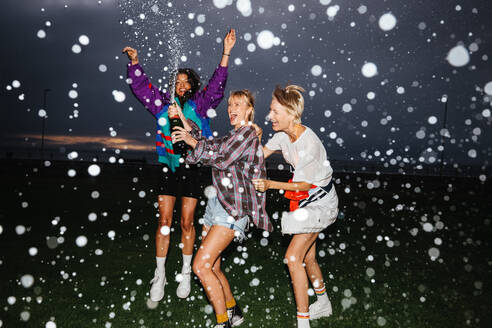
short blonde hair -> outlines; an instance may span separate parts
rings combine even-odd
[[[255,107],[255,100],[254,96],[252,92],[246,89],[241,89],[243,90],[235,90],[231,91],[229,97],[243,97],[246,101],[247,105],[252,108],[252,110],[248,118],[248,121],[253,121],[254,119]]]
[[[284,88],[277,85],[273,93],[273,98],[277,100],[280,104],[286,108],[288,113],[294,116],[294,123],[301,123],[301,118],[304,108],[304,99],[302,93],[306,91],[301,87],[297,85],[289,84]]]

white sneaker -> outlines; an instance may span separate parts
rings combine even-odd
[[[182,281],[180,282],[178,287],[176,293],[178,297],[184,299],[188,297],[191,291],[191,287],[190,283],[191,279],[191,267],[188,266],[183,268],[181,273],[182,277]]]
[[[150,292],[150,299],[155,302],[159,302],[164,296],[164,289],[166,282],[165,272],[161,272],[157,269],[156,269],[154,274],[154,278],[149,282],[153,284],[152,285]]]
[[[332,315],[332,306],[330,301],[328,300],[327,304],[326,302],[321,303],[318,301],[315,302],[309,306],[309,310],[310,318],[311,320],[318,319],[322,317],[327,317],[331,315]]]

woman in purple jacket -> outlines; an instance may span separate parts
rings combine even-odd
[[[161,92],[156,86],[152,85],[139,64],[137,50],[126,46],[122,52],[126,52],[131,62],[128,65],[128,80],[132,91],[137,98],[156,119],[157,123],[156,146],[159,162],[163,164],[163,180],[161,180],[158,201],[160,215],[156,235],[156,268],[150,292],[151,301],[160,301],[164,295],[164,287],[166,283],[165,270],[165,263],[168,251],[170,239],[170,229],[175,202],[177,197],[181,197],[181,219],[183,264],[177,294],[181,298],[187,298],[190,292],[191,265],[195,235],[195,229],[193,224],[195,207],[199,198],[203,191],[203,186],[200,182],[201,176],[201,169],[196,165],[188,165],[184,163],[184,159],[174,151],[172,142],[169,117],[179,114],[171,103],[170,94]],[[175,87],[175,101],[182,109],[182,114],[186,119],[194,122],[201,130],[203,135],[208,138],[212,136],[209,123],[210,119],[207,113],[211,108],[216,108],[224,97],[224,92],[227,79],[227,70],[230,53],[236,41],[235,30],[231,29],[224,39],[224,44],[220,64],[216,69],[207,86],[200,91],[201,82],[198,75],[194,70],[187,68],[178,70],[176,75],[175,86],[170,85],[169,88]]]

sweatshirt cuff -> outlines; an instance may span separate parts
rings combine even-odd
[[[198,141],[195,147],[187,156],[185,160],[186,164],[196,164],[199,162],[204,150],[205,150],[205,139],[204,141],[203,139]]]
[[[130,61],[127,66],[129,67],[127,69],[128,77],[132,78],[141,76],[144,73],[143,69],[140,64],[138,64],[132,65]]]

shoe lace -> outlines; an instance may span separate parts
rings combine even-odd
[[[158,270],[156,270],[154,274],[154,276],[150,282],[151,284],[157,281],[161,276],[162,275],[160,275]]]

